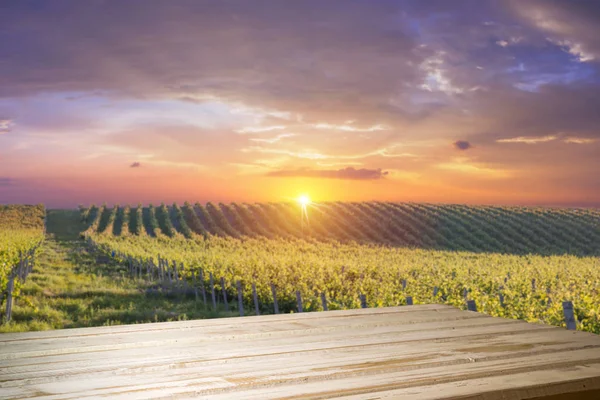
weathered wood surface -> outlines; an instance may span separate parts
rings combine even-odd
[[[0,398],[75,399],[104,397],[130,399],[169,398],[250,399],[295,398],[394,399],[533,399],[551,395],[551,400],[578,398],[566,397],[569,393],[579,395],[588,390],[589,399],[600,398],[600,337],[592,334],[520,321],[495,318],[442,305],[420,305],[416,306],[244,317],[9,334],[0,334]]]

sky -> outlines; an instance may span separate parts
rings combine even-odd
[[[442,203],[541,205],[585,207],[600,206],[600,1],[373,0],[287,1],[118,0],[54,1],[2,0],[0,10],[0,203],[44,203],[50,207],[71,207],[81,204],[274,201],[289,200],[305,192],[315,201],[400,201]]]

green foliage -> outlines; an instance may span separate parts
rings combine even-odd
[[[162,236],[161,232],[156,215],[156,211],[154,206],[151,204],[149,204],[148,209],[148,221],[149,231],[156,237]]]
[[[30,253],[33,249],[37,247],[44,237],[44,229],[45,209],[43,205],[31,206],[9,205],[7,206],[0,206],[0,291],[4,292],[7,286],[10,274],[14,266],[18,264],[20,259]],[[15,282],[15,287],[14,292],[18,293],[20,289],[21,283],[18,279]]]
[[[572,300],[581,329],[600,333],[600,293],[600,261],[596,256],[600,255],[600,210],[385,203],[338,203],[315,204],[308,208],[309,221],[302,223],[299,205],[291,203],[197,205],[149,207],[146,228],[156,236],[101,235],[97,229],[86,233],[106,251],[142,259],[162,257],[185,265],[187,278],[200,270],[225,278],[228,286],[240,278],[245,284],[244,301],[251,302],[250,283],[255,282],[262,303],[271,303],[270,283],[276,284],[281,295],[280,304],[282,310],[292,310],[295,302],[294,291],[301,290],[308,308],[319,307],[318,293],[325,292],[333,309],[359,307],[358,293],[365,293],[370,306],[391,306],[405,303],[406,296],[412,296],[415,304],[439,302],[466,308],[463,289],[468,289],[467,299],[475,300],[480,311],[497,316],[563,325],[562,300]],[[407,288],[402,290],[402,279],[408,282]],[[537,281],[534,289],[531,284],[532,279]]]
[[[169,237],[173,237],[177,235],[177,231],[174,228],[171,219],[169,211],[166,205],[163,202],[160,207],[155,210],[157,219],[161,232],[165,235]]]
[[[398,248],[370,245],[309,242],[301,240],[234,239],[213,236],[207,239],[157,238],[107,237],[103,235],[92,235],[93,240],[107,252],[114,250],[130,256],[144,259],[162,257],[186,265],[185,275],[190,278],[192,272],[201,269],[218,277],[222,276],[231,284],[240,278],[245,284],[245,301],[251,305],[250,284],[255,282],[262,302],[271,302],[270,283],[276,284],[281,295],[280,304],[293,310],[295,290],[301,290],[306,303],[319,307],[318,294],[324,291],[332,303],[331,309],[355,308],[359,306],[358,293],[365,293],[370,307],[404,305],[406,296],[412,296],[415,303],[443,303],[466,308],[463,290],[468,289],[468,298],[476,301],[479,311],[495,316],[523,319],[527,321],[563,325],[562,300],[572,300],[582,329],[600,334],[600,295],[597,290],[600,283],[600,262],[597,258],[570,256],[509,255]],[[504,307],[500,303],[500,293],[504,295]],[[402,289],[402,279],[407,281],[406,290]],[[432,291],[437,285],[439,291],[435,297]],[[530,281],[535,278],[536,286],[534,290]]]
[[[174,203],[172,207],[174,213],[174,217],[177,223],[178,229],[186,238],[192,238],[193,234],[192,230],[191,230],[186,221],[184,213],[182,209],[175,203]]]

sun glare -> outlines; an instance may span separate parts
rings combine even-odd
[[[306,195],[301,195],[297,200],[302,206],[306,206],[310,204],[311,202],[310,198]]]

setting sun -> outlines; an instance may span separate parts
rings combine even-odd
[[[311,200],[310,200],[309,196],[305,195],[301,195],[297,200],[302,206],[306,206],[310,204],[311,204]]]

